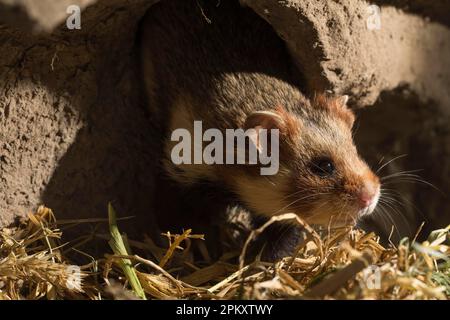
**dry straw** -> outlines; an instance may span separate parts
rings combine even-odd
[[[203,235],[196,235],[189,229],[181,234],[163,234],[168,240],[168,248],[159,248],[149,238],[142,241],[132,241],[119,231],[114,210],[109,206],[109,242],[112,252],[104,252],[102,257],[93,258],[89,264],[77,266],[71,263],[66,253],[73,251],[81,253],[75,245],[66,244],[62,246],[60,240],[62,234],[51,210],[41,207],[18,226],[0,230],[0,299],[175,299],[179,298],[202,299],[448,299],[450,295],[450,227],[434,231],[426,242],[419,243],[414,240],[403,239],[397,247],[383,248],[375,234],[348,228],[317,232],[294,214],[287,214],[275,217],[266,224],[249,235],[242,252],[230,252],[214,263],[193,260],[192,250],[196,246],[207,256],[206,248],[203,244]],[[266,263],[257,258],[248,262],[247,247],[268,225],[281,220],[291,220],[304,228],[307,237],[292,257],[287,257],[276,263]],[[72,223],[99,223],[103,220],[91,219]],[[132,254],[131,249],[140,250],[141,255]]]

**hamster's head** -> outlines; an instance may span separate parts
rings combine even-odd
[[[330,223],[334,226],[353,224],[359,218],[374,211],[380,196],[380,180],[359,155],[353,141],[352,128],[355,117],[351,110],[346,105],[348,97],[330,98],[319,96],[310,101],[300,101],[301,105],[290,110],[280,107],[275,110],[259,112],[248,117],[246,126],[256,128],[279,129],[279,171],[274,175],[262,176],[259,171],[248,169],[233,179],[235,191],[247,205],[257,213],[269,216],[291,212],[295,213],[309,223],[325,225]]]

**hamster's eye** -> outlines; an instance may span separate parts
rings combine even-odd
[[[311,170],[314,174],[318,176],[323,177],[331,176],[335,171],[335,166],[333,162],[330,158],[320,158],[313,160],[311,163]]]

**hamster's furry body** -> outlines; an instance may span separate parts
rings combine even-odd
[[[224,189],[239,204],[256,216],[267,217],[293,211],[311,224],[328,224],[333,215],[332,223],[341,225],[354,222],[358,217],[372,212],[377,203],[380,192],[379,179],[359,156],[353,142],[351,130],[355,117],[347,107],[345,98],[327,98],[321,95],[308,100],[300,90],[301,82],[283,42],[266,22],[249,9],[242,7],[235,1],[164,0],[152,7],[142,22],[141,57],[144,82],[154,122],[161,126],[164,138],[163,165],[167,176],[182,189],[208,184]],[[170,151],[173,145],[169,138],[174,129],[185,128],[192,132],[194,120],[202,120],[204,129],[215,128],[221,130],[243,128],[278,128],[280,133],[280,170],[275,176],[261,176],[259,172],[249,165],[174,165],[170,159]]]

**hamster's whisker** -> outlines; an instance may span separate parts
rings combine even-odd
[[[409,221],[408,223],[408,218],[406,214],[402,209],[406,209],[406,208],[405,204],[401,202],[396,199],[388,197],[384,195],[384,199],[381,199],[381,203],[384,203],[393,210],[396,214],[401,216],[405,223],[408,227],[408,231],[411,232],[411,226]],[[401,208],[396,209],[396,206],[401,206]]]
[[[423,219],[427,220],[427,218],[423,212],[411,201],[406,197],[399,192],[393,189],[386,189],[384,190],[388,190],[392,193],[390,194],[392,197],[396,196],[400,199],[399,202],[401,202],[404,208],[407,209],[405,202],[411,206],[417,212],[418,212]]]
[[[357,217],[350,215],[347,213],[345,214],[350,217],[352,219],[352,223],[355,227],[357,223]]]
[[[267,176],[263,176],[271,185],[276,186],[276,183],[271,179]]]
[[[315,213],[318,214],[321,212],[319,210],[329,204],[329,200],[328,200],[324,202],[320,205],[320,206],[315,209],[320,212]]]
[[[311,219],[319,215],[321,212],[315,212],[314,214],[306,218]],[[319,208],[321,208],[321,207],[326,205],[329,204],[330,201],[328,200],[323,203],[322,204]]]
[[[406,208],[404,203],[395,198],[392,194],[385,192],[387,190],[383,189],[380,193],[380,199],[393,205],[398,205],[405,209]]]
[[[339,209],[337,210],[338,214],[335,220],[335,224],[336,226],[339,222],[342,215],[343,214],[347,214],[348,216],[348,213],[344,211],[348,203],[348,199],[346,199],[342,202],[341,203]]]
[[[386,183],[387,184],[394,184],[397,182],[397,184],[401,182],[412,183],[416,183],[420,184],[421,183],[430,187],[437,191],[443,195],[445,195],[445,193],[433,184],[421,178],[413,177],[402,177],[398,178],[398,181],[393,181]]]
[[[391,225],[395,228],[398,238],[401,239],[401,235],[397,226],[395,222],[392,218],[389,213],[383,205],[385,203],[381,202],[379,208],[383,214],[383,215],[380,216],[384,219],[385,218],[389,219],[390,223],[392,223]]]
[[[381,180],[383,182],[383,186],[385,185],[398,184],[402,182],[411,183],[421,183],[430,187],[431,187],[442,194],[442,195],[446,196],[446,194],[436,186],[430,182],[425,180],[425,179],[420,176],[416,174],[414,174],[415,172],[424,171],[421,169],[416,170],[404,171],[403,171],[388,175],[380,178],[380,182]],[[388,181],[394,178],[396,178],[396,180],[392,181]],[[384,182],[387,181],[389,182]]]
[[[294,196],[296,196],[304,193],[308,193],[311,191],[307,190],[299,190],[297,191],[292,193],[282,198],[281,201],[285,200]]]
[[[381,221],[383,224],[384,225],[384,229],[387,230],[388,228],[388,227],[385,220],[384,216],[382,214],[380,206],[379,205],[373,213],[376,219],[380,219],[376,221]]]
[[[400,175],[399,175],[391,177],[391,178],[406,179],[416,179],[424,181],[426,181],[419,176],[420,175],[412,174],[402,174]],[[386,180],[382,180],[384,181],[388,180],[387,178]]]
[[[414,173],[423,171],[423,169],[415,169],[417,170],[412,170],[402,171],[394,173],[381,177],[380,180],[383,181],[396,177],[405,175],[410,174],[414,174]]]
[[[399,210],[398,210],[395,208],[393,203],[390,203],[388,202],[384,199],[380,199],[381,202],[380,203],[384,204],[390,209],[398,216],[400,216],[405,223],[405,225],[407,225],[409,235],[411,232],[411,227],[409,222],[405,215]]]
[[[277,214],[281,211],[282,211],[298,202],[309,198],[316,197],[318,195],[324,195],[329,193],[318,193],[316,194],[312,194],[305,197],[299,198],[295,200],[287,205],[276,211],[273,215]]]
[[[387,205],[392,209],[394,210],[397,209],[397,206],[402,205],[403,207],[403,204],[397,200],[384,193],[384,194],[382,193],[379,200],[379,203],[383,203]]]
[[[309,193],[312,191],[308,190],[301,190],[297,191],[284,197],[281,199],[282,201],[293,197],[303,193]],[[326,191],[330,191],[333,189],[331,188],[325,188],[322,190]],[[314,193],[317,195],[326,194],[324,193]]]
[[[407,156],[407,154],[404,154],[400,155],[396,157],[395,157],[384,164],[383,164],[377,169],[376,174],[377,174],[384,168],[393,162],[397,160]],[[385,158],[383,157],[381,161]]]

